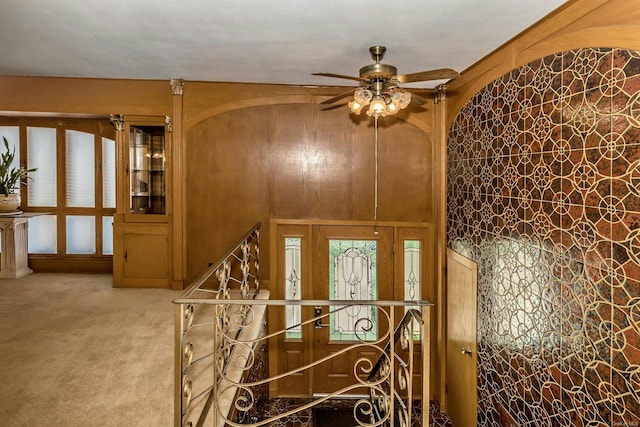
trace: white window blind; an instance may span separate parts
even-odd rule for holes
[[[66,215],[66,254],[95,254],[96,250],[95,216],[76,216]]]
[[[115,176],[116,172],[115,161],[115,141],[107,138],[102,138],[102,156],[103,200],[103,208],[116,208]]]
[[[37,168],[37,170],[29,175],[34,179],[29,183],[28,200],[28,206],[57,207],[56,166],[56,128],[27,127],[27,136],[28,168]],[[35,234],[30,231],[29,235]]]
[[[28,246],[28,252],[34,254],[57,254],[57,216],[53,215],[30,217],[29,219]]]
[[[71,207],[86,207],[90,208],[95,207],[95,174],[94,170],[95,160],[95,153],[94,134],[71,130],[66,130],[66,206]]]
[[[113,255],[113,216],[103,216],[102,219],[102,255]]]

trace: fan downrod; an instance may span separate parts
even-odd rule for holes
[[[397,68],[391,65],[383,64],[379,62],[383,57],[386,51],[386,47],[382,46],[372,46],[369,50],[373,59],[374,59],[375,63],[370,65],[365,66],[360,69],[359,73],[360,79],[375,80],[388,80],[397,75]]]
[[[386,47],[382,46],[373,46],[368,49],[373,60],[377,63],[379,63],[383,58],[386,51]]]

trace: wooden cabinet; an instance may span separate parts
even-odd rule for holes
[[[132,224],[124,222],[114,224],[114,261],[113,278],[115,287],[169,287],[170,254],[168,224]]]
[[[116,142],[117,146],[117,183],[118,193],[114,229],[113,279],[115,287],[169,287],[171,275],[171,253],[170,238],[172,225],[170,219],[171,206],[170,187],[170,173],[171,121],[169,117],[118,116],[112,119],[117,130]]]

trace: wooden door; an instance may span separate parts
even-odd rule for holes
[[[446,360],[447,408],[448,414],[455,426],[477,426],[477,342],[476,338],[477,310],[477,264],[451,250],[447,250],[447,356]]]
[[[314,240],[313,248],[314,268],[313,300],[347,300],[351,298],[355,300],[391,300],[393,296],[393,236],[393,227],[356,226],[322,226],[316,225],[313,232]],[[377,331],[385,331],[388,327],[385,317],[370,306],[360,306],[340,309],[338,306],[322,307],[323,313],[330,309],[334,312],[321,327],[313,329],[313,351],[315,360],[330,356],[334,356],[328,361],[313,368],[312,379],[312,389],[314,393],[330,393],[354,383],[354,368],[358,359],[365,357],[375,363],[380,355],[372,349],[344,352],[345,348],[360,338],[373,341],[377,336]],[[356,334],[355,330],[369,321],[365,319],[370,319],[375,328],[364,337]]]

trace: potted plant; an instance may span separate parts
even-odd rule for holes
[[[26,185],[28,180],[33,179],[27,175],[37,169],[28,169],[12,166],[15,155],[15,148],[11,151],[6,137],[3,137],[4,146],[0,158],[0,212],[12,212],[17,210],[20,205],[20,189],[19,184]]]

